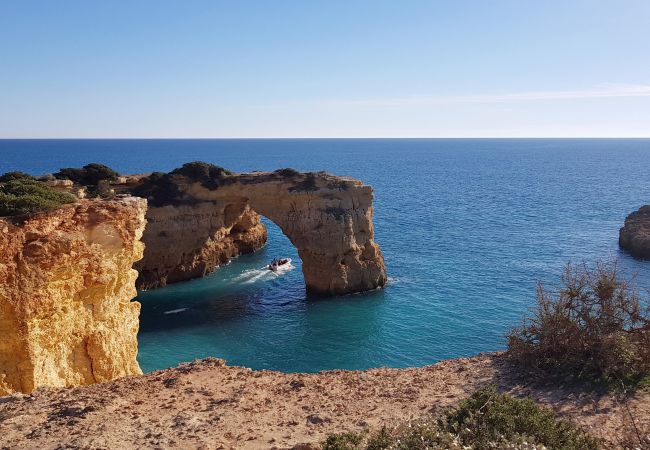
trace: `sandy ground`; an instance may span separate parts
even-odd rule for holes
[[[627,408],[610,397],[561,386],[532,388],[510,378],[507,364],[499,354],[487,354],[469,358],[445,361],[431,366],[407,369],[376,369],[365,371],[332,371],[315,374],[286,374],[226,366],[222,360],[207,359],[139,377],[132,377],[108,383],[69,389],[42,389],[31,395],[0,398],[0,448],[23,449],[96,448],[116,449],[127,448],[284,449],[303,443],[319,443],[331,432],[358,431],[421,416],[453,405],[486,383],[496,383],[504,390],[520,395],[529,395],[554,409],[562,416],[578,422],[595,435],[607,439],[606,448],[615,448],[629,420],[628,410],[636,417],[639,427],[650,426],[650,393],[642,392],[630,399]]]

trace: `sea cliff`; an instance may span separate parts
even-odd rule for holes
[[[146,199],[129,197],[112,200],[81,200],[53,211],[24,217],[0,218],[0,392],[1,396],[15,391],[30,392],[40,386],[71,386],[111,380],[122,376],[140,374],[141,370],[136,360],[140,304],[130,301],[136,296],[135,281],[137,274],[132,264],[142,257],[143,245],[140,241],[145,225]]]

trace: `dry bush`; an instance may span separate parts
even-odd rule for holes
[[[637,383],[650,373],[650,316],[647,307],[643,307],[639,294],[622,279],[615,264],[598,263],[592,271],[584,265],[577,267],[567,265],[562,278],[562,287],[556,291],[549,291],[540,283],[537,289],[537,305],[531,317],[524,319],[522,325],[512,330],[508,336],[508,357],[522,367],[562,376],[629,386]]]

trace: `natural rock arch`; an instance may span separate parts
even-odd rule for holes
[[[386,275],[383,257],[378,245],[373,240],[372,208],[373,192],[371,187],[353,179],[334,176],[323,172],[303,174],[281,172],[231,175],[219,180],[197,180],[181,175],[171,176],[175,195],[164,204],[152,201],[147,214],[148,224],[144,232],[145,256],[135,267],[140,272],[139,287],[144,289],[201,276],[240,253],[252,251],[262,246],[266,240],[266,230],[260,222],[259,213],[276,223],[297,249],[302,262],[304,278],[308,291],[324,294],[343,294],[370,290],[385,285]]]

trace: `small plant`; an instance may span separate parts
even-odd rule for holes
[[[0,216],[12,216],[52,210],[58,208],[64,204],[74,202],[76,199],[73,195],[57,191],[53,189],[45,184],[32,179],[15,179],[0,184]]]
[[[336,434],[329,435],[325,441],[322,446],[323,450],[357,450],[361,444],[363,440],[363,436],[357,433],[351,432],[344,433]]]
[[[316,191],[319,189],[316,182],[316,175],[312,172],[310,172],[305,175],[305,177],[302,181],[298,182],[288,189],[291,192],[309,192]]]
[[[275,171],[274,173],[279,175],[285,178],[289,178],[294,177],[300,175],[300,172],[292,168],[283,168]]]
[[[108,167],[102,164],[95,163],[91,163],[81,168],[64,168],[53,175],[58,179],[68,179],[78,184],[85,186],[97,186],[100,181],[106,180],[111,181],[115,180],[119,177],[119,173]]]
[[[521,326],[515,328],[508,335],[508,355],[510,360],[521,366],[564,377],[574,375],[578,378],[628,386],[639,382],[650,373],[650,318],[647,310],[642,308],[639,296],[619,275],[615,264],[598,263],[594,270],[589,270],[584,266],[575,268],[568,264],[562,277],[562,287],[556,292],[549,292],[540,283],[537,290],[537,306],[531,318],[526,318]]]
[[[556,419],[552,412],[540,407],[529,399],[518,399],[506,394],[499,394],[494,387],[486,387],[476,392],[456,408],[437,418],[429,417],[403,423],[393,428],[383,428],[377,432],[367,435],[356,433],[346,433],[329,436],[323,444],[323,450],[385,450],[389,449],[412,450],[473,449],[478,450],[504,448],[539,448],[571,450],[594,450],[598,448],[598,441],[588,436],[584,431],[568,422]]]

